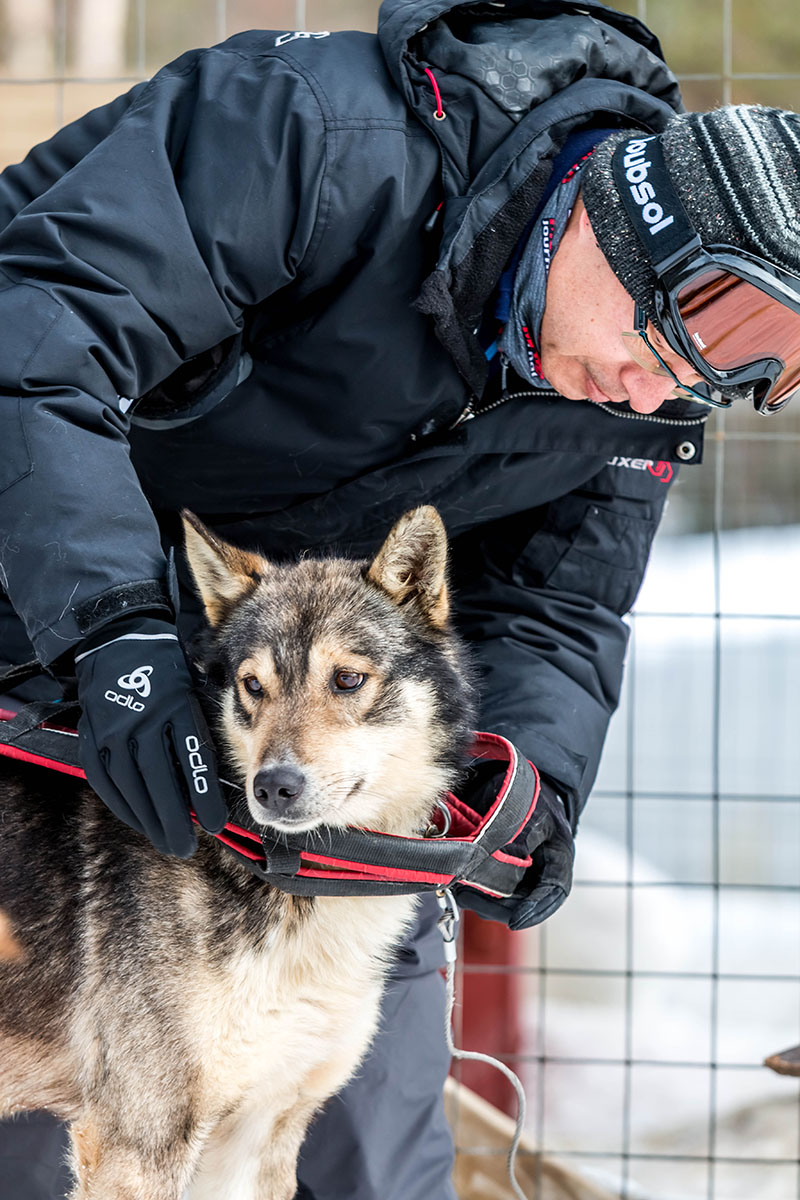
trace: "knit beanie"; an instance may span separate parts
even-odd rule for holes
[[[724,244],[745,250],[800,275],[800,115],[789,111],[759,106],[727,106],[711,112],[678,115],[671,119],[661,136],[665,162],[674,186],[703,244]],[[621,201],[611,170],[611,159],[619,144],[642,135],[641,130],[629,129],[612,134],[598,146],[586,167],[581,192],[595,236],[608,262],[629,294],[655,323],[654,290],[657,281]]]

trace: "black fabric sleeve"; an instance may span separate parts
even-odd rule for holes
[[[78,123],[71,148],[68,132],[51,152],[41,149],[35,157],[51,174],[59,163],[76,162],[19,212],[0,235],[0,421],[4,450],[0,467],[0,582],[20,615],[40,660],[50,663],[87,632],[78,628],[74,613],[117,586],[166,576],[157,527],[129,458],[125,399],[145,393],[188,359],[238,332],[244,310],[290,282],[314,247],[321,185],[325,168],[325,131],[318,105],[306,80],[279,57],[218,49],[188,54],[160,73],[107,120],[95,119],[100,138],[89,151],[90,126]],[[37,191],[36,173],[17,170],[3,193],[21,202]]]

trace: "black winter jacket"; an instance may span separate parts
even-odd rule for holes
[[[208,50],[191,51],[125,96],[69,126],[0,177],[0,306],[3,340],[0,356],[0,563],[3,585],[41,662],[60,664],[83,637],[121,613],[169,608],[165,548],[177,535],[176,511],[187,505],[223,536],[279,557],[331,546],[362,556],[375,550],[394,518],[420,501],[437,504],[452,536],[460,623],[475,647],[483,680],[482,726],[508,735],[567,792],[574,821],[594,778],[608,719],[617,702],[627,631],[621,617],[634,602],[676,461],[700,458],[702,414],[684,406],[641,420],[550,395],[500,397],[475,334],[503,267],[546,184],[552,157],[572,130],[585,125],[661,128],[681,100],[654,38],[640,23],[591,1],[531,0],[462,8],[445,0],[386,0],[377,35],[249,32]],[[427,67],[440,87],[445,117],[439,121]],[[468,405],[480,415],[458,423]],[[187,616],[197,604],[186,590]]]

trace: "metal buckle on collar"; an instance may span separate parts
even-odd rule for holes
[[[442,838],[447,836],[452,826],[452,814],[448,806],[442,799],[438,799],[435,803],[435,809],[442,814],[443,827],[440,829],[438,825],[432,820],[430,822],[423,835],[424,838]]]

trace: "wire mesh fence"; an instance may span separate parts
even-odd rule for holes
[[[800,661],[800,495],[797,480],[800,415],[791,408],[773,423],[744,410],[711,418],[705,465],[681,472],[635,612],[623,699],[611,729],[603,767],[580,833],[574,896],[544,928],[507,940],[470,930],[469,957],[459,968],[461,1038],[474,1049],[495,1051],[524,1076],[531,1100],[526,1154],[541,1197],[594,1195],[715,1200],[788,1200],[800,1197],[800,1100],[797,1083],[764,1070],[763,1057],[800,1039],[800,756],[795,687]],[[15,160],[61,125],[125,90],[189,47],[213,43],[245,28],[375,28],[377,5],[368,0],[0,0],[0,166]],[[618,6],[644,19],[658,34],[691,110],[733,102],[759,102],[800,110],[800,28],[793,0],[708,0],[631,0]],[[498,1145],[480,1145],[473,1132],[461,1138],[462,1157],[499,1156]],[[509,1096],[466,1070],[463,1076],[509,1107]],[[558,1182],[545,1168],[554,1157],[577,1171]],[[581,1192],[581,1180],[593,1179],[597,1190]]]

